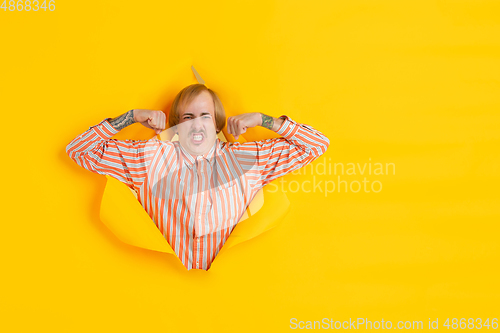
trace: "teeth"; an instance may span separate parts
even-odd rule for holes
[[[202,135],[194,135],[194,137],[193,137],[195,141],[199,141],[202,140]]]

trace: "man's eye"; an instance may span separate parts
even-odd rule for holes
[[[206,116],[204,116],[202,117],[207,119],[212,117],[208,115],[204,115]]]

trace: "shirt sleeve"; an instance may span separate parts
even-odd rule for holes
[[[291,119],[287,115],[279,117],[285,119],[277,132],[283,137],[253,142],[248,142],[240,145],[238,151],[241,159],[246,158],[247,161],[251,155],[255,158],[255,165],[251,168],[258,171],[258,176],[256,180],[257,187],[262,187],[266,185],[270,182],[282,176],[308,164],[317,158],[325,152],[329,145],[329,139],[323,134],[309,125],[298,123]]]
[[[111,139],[112,136],[119,132],[109,122],[110,118],[106,118],[98,124],[90,127],[87,131],[78,136],[69,143],[66,148],[66,152],[70,158],[83,168],[95,173],[114,177],[133,189],[138,189],[145,180],[149,166],[161,143],[160,141],[154,139],[146,140],[121,140]]]

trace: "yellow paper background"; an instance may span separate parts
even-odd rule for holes
[[[164,2],[94,1],[81,2],[57,1],[55,12],[13,12],[0,10],[1,45],[2,159],[2,305],[0,319],[1,331],[54,332],[120,331],[125,332],[278,332],[290,330],[290,319],[306,320],[365,318],[372,320],[422,320],[427,328],[428,318],[499,318],[499,247],[500,5],[497,1],[462,0],[420,1],[353,1]],[[64,148],[74,137],[105,118],[117,116],[132,108],[166,109],[177,92],[192,81],[191,64],[221,97],[225,107],[233,112],[262,112],[276,117],[284,114],[320,129],[332,141],[328,152],[313,163],[395,163],[395,174],[365,177],[384,184],[381,193],[287,193],[291,206],[289,215],[275,228],[222,254],[211,271],[187,270],[171,255],[136,248],[121,242],[99,221],[99,207],[106,179],[80,168],[67,157]],[[296,182],[337,180],[337,175],[287,174],[286,183]],[[152,133],[134,125],[119,133],[119,138],[150,138]],[[272,136],[265,128],[249,131],[247,139]],[[342,179],[361,182],[365,176],[357,174]]]

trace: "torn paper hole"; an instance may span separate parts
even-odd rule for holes
[[[119,239],[128,244],[146,249],[173,254],[176,254],[139,201],[135,192],[126,185],[113,177],[106,175],[107,181],[101,204],[100,215],[102,221]],[[264,187],[256,195],[235,227],[218,255],[229,248],[247,240],[251,239],[276,226],[279,222],[288,212],[290,204],[285,194],[281,191],[273,192]],[[221,131],[219,135],[226,141]]]

